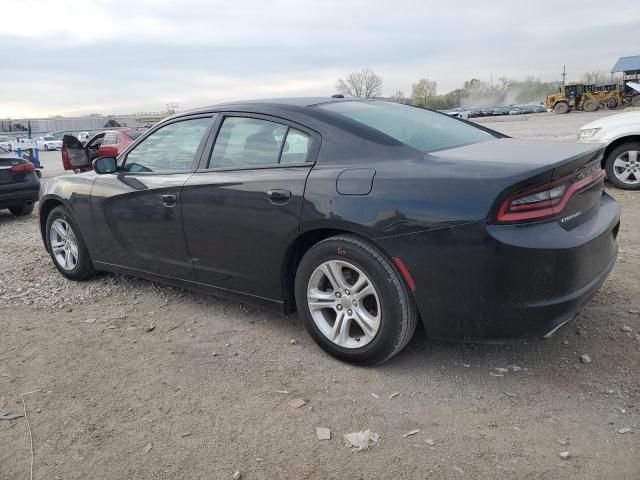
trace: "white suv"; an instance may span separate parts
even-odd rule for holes
[[[635,111],[602,118],[583,126],[578,133],[578,141],[586,143],[597,143],[605,146],[603,165],[609,181],[621,189],[634,190],[640,190],[640,111]]]

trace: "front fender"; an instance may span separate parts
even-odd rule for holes
[[[90,242],[91,220],[90,204],[91,192],[95,175],[91,174],[68,175],[51,179],[46,182],[41,189],[39,205],[39,220],[41,235],[44,241],[46,237],[45,233],[45,229],[47,218],[51,210],[59,205],[63,205],[75,221],[88,247]]]

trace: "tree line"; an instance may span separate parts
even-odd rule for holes
[[[545,82],[538,78],[531,76],[521,80],[516,80],[505,77],[500,77],[494,82],[486,82],[476,78],[465,81],[462,88],[458,88],[444,94],[439,94],[436,81],[427,78],[423,78],[412,84],[410,96],[406,97],[403,91],[399,90],[389,97],[381,97],[383,82],[382,77],[374,71],[369,69],[358,71],[337,80],[336,90],[347,97],[368,98],[380,98],[400,103],[410,103],[417,106],[441,110],[460,107],[471,108],[475,107],[517,104],[532,102],[543,102],[547,96],[558,91],[562,84],[560,81]],[[600,84],[612,81],[608,73],[600,72],[586,72],[581,79],[581,83],[592,84]]]

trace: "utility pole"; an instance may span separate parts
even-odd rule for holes
[[[566,75],[566,66],[563,66],[563,70],[562,77],[563,78],[562,83],[563,87],[565,85]]]

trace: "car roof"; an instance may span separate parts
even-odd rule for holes
[[[283,108],[292,107],[308,107],[321,104],[349,101],[362,101],[367,99],[356,98],[328,97],[292,97],[288,98],[256,99],[221,103],[206,107],[202,107],[178,113],[178,116],[203,112],[207,112],[221,109],[225,107],[232,107],[236,108],[245,106],[250,107],[279,107]]]

